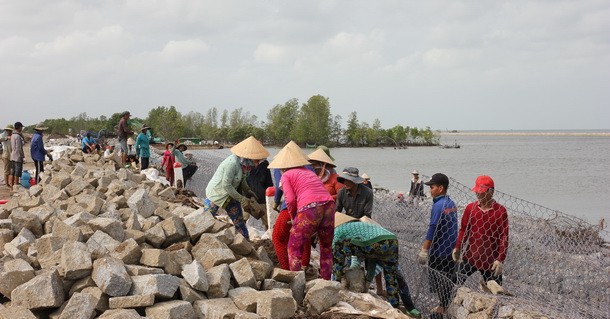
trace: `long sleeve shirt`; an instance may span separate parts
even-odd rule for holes
[[[35,132],[32,138],[31,143],[30,151],[32,159],[35,161],[39,161],[40,162],[44,161],[46,154],[47,154],[45,148],[44,150],[44,145],[42,133],[38,132]]]
[[[141,157],[144,158],[149,158],[150,154],[149,139],[147,135],[143,133],[139,133],[136,139],[135,144],[136,154]]]
[[[374,199],[374,195],[372,190],[362,184],[358,184],[355,197],[351,195],[347,188],[342,188],[337,195],[336,208],[335,208],[337,212],[341,212],[344,210],[347,215],[357,218],[365,216],[372,218],[372,208]]]
[[[463,258],[478,269],[485,270],[490,270],[492,265],[495,260],[502,262],[505,260],[508,247],[509,226],[508,221],[508,215],[504,206],[494,202],[491,209],[483,211],[479,206],[479,202],[474,202],[467,205],[461,220],[460,230],[455,247],[464,249]]]
[[[11,144],[11,138],[5,129],[0,135],[0,141],[2,144],[3,149],[2,158],[5,158],[10,159],[11,151],[12,151]]]
[[[208,199],[218,206],[223,207],[229,198],[239,201],[245,197],[239,193],[238,188],[243,187],[247,187],[239,159],[236,155],[232,154],[221,162],[207,186],[206,189],[206,195]]]
[[[316,202],[324,202],[333,201],[332,197],[324,187],[322,182],[314,172],[307,168],[302,167],[288,169],[281,177],[281,186],[284,192],[284,198],[289,212],[292,218],[296,217],[296,213],[301,209],[307,205]]]
[[[324,186],[333,198],[335,200],[336,200],[339,192],[343,187],[344,189],[344,185],[337,180],[338,174],[334,172],[331,172],[329,178],[324,182]]]
[[[441,195],[433,198],[433,205],[431,211],[431,216],[428,231],[425,239],[432,241],[430,249],[430,255],[441,257],[450,256],[453,248],[454,248],[458,232],[457,209],[455,204],[447,195]]]

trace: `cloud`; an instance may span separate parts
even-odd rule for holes
[[[285,62],[287,58],[287,49],[279,45],[272,44],[268,43],[260,43],[257,47],[253,54],[255,62],[274,64]]]

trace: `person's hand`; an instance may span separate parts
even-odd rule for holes
[[[422,248],[419,253],[418,256],[418,261],[420,265],[426,265],[428,261],[429,255],[428,249],[424,249]]]
[[[244,195],[249,198],[254,199],[257,203],[259,199],[255,192],[251,190],[248,190]]]
[[[247,197],[243,196],[239,198],[238,201],[242,207],[242,209],[245,209],[250,206],[250,201]]]
[[[495,260],[491,268],[491,269],[493,272],[494,276],[498,277],[498,276],[502,275],[503,271],[503,263],[497,260]]]
[[[453,261],[458,262],[462,262],[461,254],[461,250],[456,248],[455,247],[452,251],[452,257]]]

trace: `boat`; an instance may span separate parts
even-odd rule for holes
[[[310,144],[306,143],[306,148],[317,148],[317,144],[313,143],[315,144]]]
[[[459,144],[456,142],[455,141],[453,145],[449,144],[444,144],[438,147],[445,149],[457,149],[461,148],[460,144]]]

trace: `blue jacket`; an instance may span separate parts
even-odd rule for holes
[[[149,158],[150,154],[149,139],[146,134],[142,133],[139,133],[136,139],[135,144],[136,154],[140,157],[145,158]]]
[[[430,255],[441,257],[445,257],[450,256],[457,240],[458,230],[457,209],[455,203],[446,195],[441,195],[434,198],[432,208],[429,228],[425,239],[433,241],[429,251]]]
[[[44,145],[41,132],[35,131],[31,141],[31,156],[33,160],[37,161],[41,161],[41,162],[45,160],[46,152],[44,148]]]

